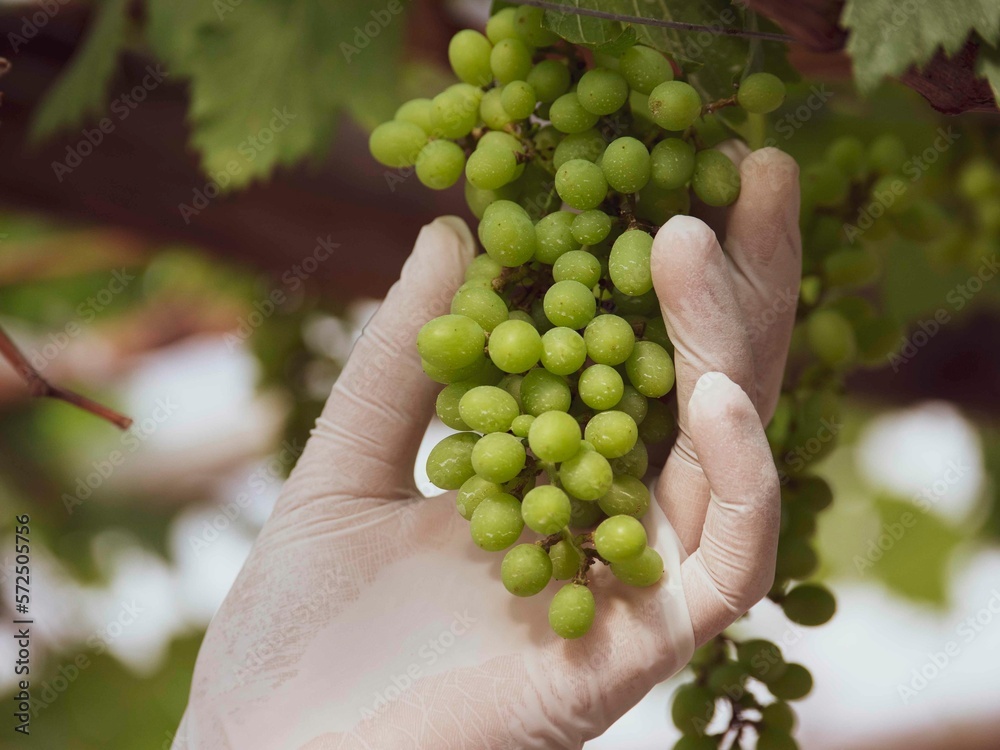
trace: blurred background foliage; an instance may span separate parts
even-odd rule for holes
[[[481,24],[487,6],[477,3],[221,0],[214,2],[106,2],[62,5],[41,24],[31,20],[37,5],[0,5],[2,36],[36,30],[14,53],[3,110],[5,176],[0,183],[0,322],[45,376],[131,414],[137,423],[127,434],[62,403],[30,400],[14,371],[0,366],[0,525],[4,622],[9,620],[13,516],[31,514],[33,611],[37,619],[32,683],[55,691],[33,720],[32,748],[167,748],[183,708],[200,635],[231,582],[374,302],[395,276],[419,224],[444,211],[468,215],[460,190],[430,197],[410,183],[394,191],[364,150],[365,131],[407,98],[432,93],[451,79],[443,62],[444,40],[459,26]],[[990,115],[944,118],[899,84],[886,84],[864,99],[845,80],[846,62],[794,52],[791,59],[804,76],[764,130],[742,130],[754,146],[772,143],[796,156],[807,176],[837,137],[851,133],[867,144],[886,132],[896,134],[915,158],[932,150],[941,127],[959,134],[913,181],[911,191],[933,218],[923,223],[894,219],[890,230],[866,233],[860,243],[880,259],[881,275],[859,292],[909,332],[901,348],[941,309],[950,319],[902,364],[859,372],[851,377],[836,446],[809,464],[836,488],[836,504],[819,521],[820,574],[835,590],[863,585],[943,614],[953,607],[962,566],[1000,543],[1000,340],[1000,283],[990,279],[958,309],[949,296],[995,258],[1000,240],[1000,130]],[[168,78],[63,181],[50,167],[67,154],[158,59]],[[880,464],[939,470],[950,459],[972,467],[923,511],[913,501],[921,486],[878,471]],[[189,223],[177,207],[234,159],[243,166],[226,190]],[[286,134],[248,160],[239,147],[269,126],[276,105],[295,115]],[[908,511],[919,521],[870,567],[868,543]],[[312,248],[324,236],[339,245],[327,266],[305,271]],[[807,727],[805,747],[834,747]],[[70,681],[66,668],[83,655],[89,664]],[[14,692],[7,673],[0,683],[5,700]],[[970,176],[988,175],[985,194]],[[837,618],[852,617],[848,598]]]

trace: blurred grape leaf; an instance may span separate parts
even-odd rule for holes
[[[870,93],[883,78],[900,74],[913,65],[919,67],[928,62],[940,47],[949,55],[953,55],[963,47],[971,32],[977,32],[989,44],[995,46],[1000,39],[1000,4],[993,0],[954,0],[944,9],[938,0],[912,0],[904,4],[891,0],[847,0],[840,23],[851,32],[845,47],[852,58],[855,78],[862,93]]]
[[[640,6],[630,0],[554,0],[567,8],[565,12],[545,9],[545,25],[570,42],[599,48],[620,38],[627,28],[633,28],[638,43],[655,48],[675,58],[685,70],[690,70],[689,81],[708,101],[732,95],[735,84],[751,59],[750,44],[762,44],[768,48],[769,70],[779,75],[789,70],[784,60],[784,45],[701,31],[682,30],[586,16],[573,12],[578,8],[602,11],[618,15],[688,23],[715,28],[745,28],[745,11],[725,0],[652,0]]]
[[[880,532],[885,534],[884,554],[868,572],[882,581],[892,590],[908,598],[944,607],[948,599],[949,563],[955,550],[964,537],[963,533],[932,511],[925,512],[911,502],[881,495],[875,501],[880,523]]]
[[[30,131],[30,140],[37,142],[71,127],[80,125],[87,118],[96,117],[102,113],[107,102],[108,91],[117,60],[123,44],[128,21],[126,16],[127,0],[102,0],[84,41],[69,65],[35,111]]]
[[[291,165],[307,156],[322,156],[330,141],[340,109],[346,107],[360,113],[367,124],[391,115],[395,103],[396,59],[404,23],[403,3],[397,1],[375,7],[357,0],[333,2],[329,0],[245,0],[239,3],[208,3],[197,0],[150,0],[147,32],[152,45],[171,73],[190,80],[192,143],[200,153],[203,168],[210,177],[228,173],[228,179],[216,179],[222,189],[240,187],[267,176],[277,167]]]

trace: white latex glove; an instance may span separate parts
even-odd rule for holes
[[[785,282],[798,290],[797,169],[788,156],[765,149],[742,162],[743,194],[727,214],[725,256],[706,224],[678,216],[661,229],[654,244],[653,275],[676,348],[682,437],[656,489],[657,500],[644,520],[651,543],[664,557],[666,573],[660,584],[644,590],[618,584],[601,565],[590,569],[598,610],[591,632],[577,641],[564,641],[550,631],[545,613],[558,581],[530,600],[510,596],[499,580],[500,555],[480,551],[454,507],[454,492],[425,500],[414,487],[413,464],[439,388],[422,373],[414,342],[421,324],[446,311],[475,248],[467,226],[450,216],[424,227],[397,283],[358,342],[286,487],[238,579],[206,633],[175,748],[217,750],[373,748],[574,748],[601,733],[659,682],[685,666],[695,646],[716,634],[766,593],[773,577],[779,510],[778,480],[758,414],[739,382],[761,406],[774,403],[795,308],[751,342],[744,322],[766,309]],[[687,559],[682,540],[701,537],[701,548]],[[679,541],[667,519],[683,532]]]

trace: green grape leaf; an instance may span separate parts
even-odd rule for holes
[[[869,553],[869,561],[878,557],[867,572],[879,579],[892,590],[908,598],[944,607],[948,599],[949,561],[965,535],[932,510],[924,510],[911,502],[883,496],[874,501],[880,520],[879,536],[871,542],[878,551]]]
[[[663,27],[581,15],[575,9],[597,10],[624,17],[636,17],[693,24],[713,28],[745,28],[745,11],[725,0],[650,0],[640,7],[632,0],[553,0],[566,7],[565,11],[546,9],[545,26],[572,43],[600,47],[618,39],[628,26],[634,29],[637,43],[655,48],[673,57],[688,74],[688,80],[707,101],[730,96],[752,56],[750,52],[751,39],[719,34],[704,30],[697,31]],[[765,42],[769,69],[780,75],[788,69],[784,59],[784,44]]]
[[[108,92],[118,57],[124,42],[128,21],[126,13],[127,0],[103,0],[81,46],[66,70],[47,94],[34,113],[30,129],[30,141],[37,143],[57,133],[78,125],[87,119],[101,114],[107,102]]]
[[[197,0],[150,0],[148,34],[151,44],[171,72],[190,81],[192,144],[200,153],[203,170],[223,189],[241,187],[270,175],[273,170],[325,152],[342,108],[352,111],[365,126],[391,116],[396,102],[396,59],[405,22],[403,0],[392,0],[378,8],[356,1],[335,2],[250,0],[208,3]]]
[[[619,57],[628,49],[637,43],[637,35],[633,26],[626,26],[620,35],[615,39],[604,44],[593,47],[595,51],[615,57]]]
[[[922,67],[940,49],[952,56],[963,47],[971,32],[976,32],[988,43],[995,46],[1000,39],[1000,4],[993,0],[954,0],[944,9],[938,0],[911,0],[905,4],[890,0],[847,0],[840,22],[850,32],[846,47],[852,58],[855,79],[862,93],[871,93],[883,78],[899,75],[912,66]]]

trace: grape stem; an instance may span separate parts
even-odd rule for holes
[[[711,114],[725,107],[737,105],[737,97],[734,93],[732,96],[714,101],[707,104],[702,107],[702,116]]]

